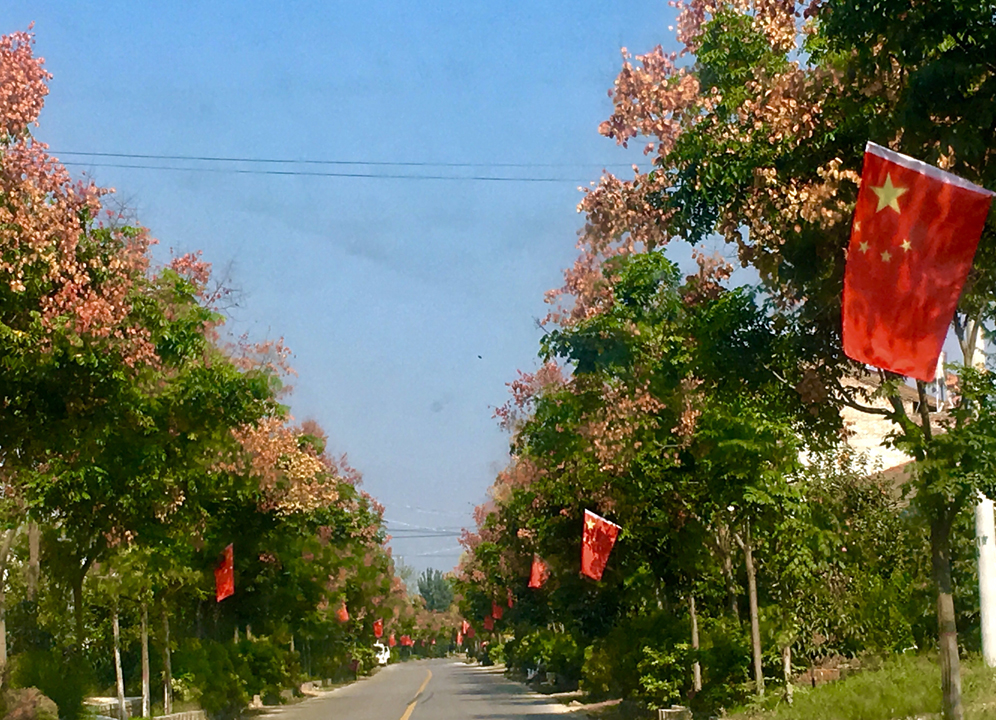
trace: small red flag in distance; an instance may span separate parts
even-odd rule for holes
[[[458,646],[463,644],[463,634],[459,629],[456,634],[456,643]]]
[[[214,571],[216,584],[216,601],[220,602],[226,598],[234,595],[234,553],[233,544],[229,544],[224,550],[221,555]]]
[[[469,621],[463,620],[461,624],[461,631],[463,634],[467,634],[471,628]]]
[[[337,611],[336,616],[339,622],[342,623],[348,622],[350,617],[345,602],[343,602]]]
[[[600,580],[602,576],[610,554],[619,531],[621,527],[590,511],[585,510],[581,558],[581,572],[594,580]]]
[[[397,641],[394,633],[390,633],[388,640],[388,644],[390,647],[394,647],[397,645]]]
[[[512,590],[509,588],[507,588],[507,602],[508,608],[514,608],[514,599]]]
[[[502,618],[504,609],[502,606],[494,602],[492,604],[492,611],[491,615],[495,620],[499,620]]]
[[[860,362],[928,382],[934,380],[937,361],[977,247],[989,209],[993,193],[945,171],[869,142],[866,149],[846,264],[843,299],[843,342],[845,355]]]
[[[537,555],[534,554],[528,586],[529,588],[536,589],[543,587],[548,578],[550,573],[548,565]]]
[[[494,630],[494,618],[489,615],[484,619],[483,624],[484,629],[490,631]]]
[[[413,646],[414,644],[410,636],[406,635],[401,635],[400,641],[402,646]]]
[[[373,631],[375,638],[380,639],[383,635],[383,619],[378,618],[373,624]]]
[[[475,629],[471,626],[469,626],[465,634],[466,634],[467,639],[472,639],[475,637],[476,633]]]

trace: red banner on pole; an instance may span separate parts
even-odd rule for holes
[[[378,618],[373,624],[373,631],[375,638],[380,639],[383,635],[383,619]]]
[[[394,647],[397,645],[397,641],[394,633],[390,633],[388,640],[388,643],[389,647]]]
[[[345,602],[343,602],[337,611],[336,616],[339,622],[342,623],[348,622],[350,618]]]
[[[585,509],[581,559],[581,570],[583,574],[596,580],[600,580],[602,576],[610,554],[621,526]]]
[[[542,588],[548,579],[550,574],[549,567],[539,556],[534,554],[528,587],[534,589]]]
[[[229,544],[222,553],[214,572],[216,584],[216,602],[220,602],[226,598],[234,595],[234,551],[233,544]]]
[[[994,193],[952,174],[869,142],[866,150],[847,257],[842,311],[844,352],[854,360],[927,382],[934,381],[937,361],[974,256]]]
[[[494,628],[494,618],[489,615],[484,619],[483,624],[484,629],[491,632]]]
[[[492,611],[491,615],[495,620],[499,620],[503,617],[504,608],[500,605],[494,602],[492,604]]]

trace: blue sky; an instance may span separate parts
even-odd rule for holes
[[[111,186],[160,241],[159,253],[198,250],[241,291],[230,325],[259,339],[283,337],[294,351],[297,376],[291,406],[296,419],[315,418],[327,429],[334,452],[346,452],[395,527],[464,527],[506,457],[508,441],[491,418],[517,368],[535,368],[543,292],[559,284],[561,270],[575,257],[578,186],[596,178],[603,166],[624,167],[638,157],[597,134],[598,124],[612,112],[607,93],[620,66],[621,45],[639,53],[671,40],[672,12],[663,0],[625,2],[385,2],[34,2],[6,2],[2,33],[36,24],[37,48],[55,77],[37,135],[64,161],[79,162],[102,185]],[[288,176],[117,168],[106,165],[137,164],[239,169],[298,169],[302,166],[164,162],[68,156],[72,152],[422,163],[472,163],[477,167],[307,166],[313,171],[555,178],[556,182],[501,182]],[[449,568],[458,560],[456,538],[401,539],[399,532],[392,545],[410,566]]]

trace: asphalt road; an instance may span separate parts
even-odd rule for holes
[[[497,669],[466,665],[453,659],[437,659],[396,664],[384,668],[374,676],[292,706],[276,709],[265,716],[271,720],[512,720],[548,718],[563,715],[567,706],[554,703],[516,683],[506,680]]]

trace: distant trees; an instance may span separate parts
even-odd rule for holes
[[[430,611],[441,612],[448,610],[453,601],[454,593],[450,579],[444,576],[442,572],[436,569],[428,568],[418,578],[417,582],[419,593],[424,600],[426,609]]]

